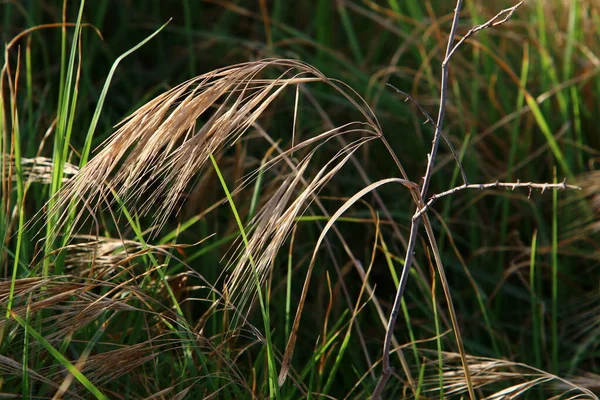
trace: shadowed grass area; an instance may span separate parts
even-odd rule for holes
[[[0,80],[0,109],[2,188],[0,223],[2,280],[0,284],[0,394],[31,398],[278,398],[369,398],[387,364],[382,352],[386,329],[412,239],[415,247],[397,323],[390,333],[392,373],[381,398],[598,398],[598,344],[600,339],[599,250],[600,137],[597,126],[600,61],[599,31],[600,5],[591,0],[526,2],[505,23],[477,32],[458,47],[449,64],[443,134],[428,190],[421,194],[440,100],[442,71],[455,3],[355,0],[291,2],[281,0],[147,1],[0,2],[0,34],[6,46]],[[473,0],[463,3],[454,41],[518,2]],[[427,207],[419,234],[411,238],[416,202]],[[561,190],[563,179],[582,190]]]

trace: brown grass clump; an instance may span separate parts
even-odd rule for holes
[[[153,209],[153,219],[158,227],[163,226],[169,216],[178,211],[181,204],[180,199],[201,170],[206,168],[211,156],[236,141],[255,124],[264,112],[284,90],[309,83],[323,82],[350,101],[364,118],[364,122],[350,122],[305,139],[282,152],[263,166],[265,171],[294,154],[303,156],[296,165],[288,165],[292,170],[254,218],[248,231],[249,241],[247,250],[240,244],[235,254],[235,266],[228,285],[229,298],[243,310],[251,301],[256,287],[251,279],[254,267],[262,283],[268,274],[270,264],[295,223],[295,219],[305,211],[314,197],[360,146],[370,140],[381,137],[381,131],[376,119],[365,104],[355,99],[355,94],[338,82],[328,79],[311,66],[294,60],[270,59],[227,67],[205,74],[181,84],[152,100],[128,117],[111,137],[105,141],[97,154],[57,195],[55,204],[48,213],[58,216],[65,229],[66,213],[70,208],[78,209],[73,226],[82,226],[89,218],[90,213],[118,202],[133,207],[138,215],[146,215]],[[306,177],[306,171],[312,157],[322,144],[337,136],[351,134],[360,135],[337,152],[313,177]],[[238,190],[248,183],[248,178],[239,186]],[[271,74],[276,77],[269,79],[262,76]]]
[[[479,392],[478,398],[493,400],[522,398],[528,391],[542,391],[548,398],[559,399],[598,399],[581,380],[568,380],[539,369],[520,363],[503,360],[469,355],[467,358],[473,386]],[[467,392],[467,383],[465,379],[459,353],[442,352],[443,369],[441,375],[437,369],[438,363],[436,352],[434,360],[430,361],[431,375],[424,378],[424,387],[428,397],[438,398],[438,393],[443,393],[445,397],[453,397],[461,395]],[[494,391],[496,384],[504,389]],[[432,352],[428,350],[423,350],[424,355]],[[553,396],[548,395],[553,392]]]

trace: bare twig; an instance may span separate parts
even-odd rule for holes
[[[470,37],[477,32],[488,28],[497,26],[502,24],[509,20],[513,14],[523,3],[521,0],[519,3],[512,7],[502,10],[491,19],[485,23],[474,27],[467,32],[463,37],[452,49],[446,56],[443,63],[447,64],[458,48]]]
[[[416,242],[421,218],[424,214],[420,211],[424,207],[423,200],[427,194],[432,175],[440,139],[443,135],[441,130],[443,125],[447,92],[449,61],[458,48],[468,37],[481,30],[504,23],[511,17],[514,12],[523,2],[519,3],[515,6],[502,11],[487,22],[472,29],[454,46],[454,39],[458,24],[460,11],[462,7],[462,0],[457,0],[444,59],[441,66],[442,70],[440,97],[437,121],[435,125],[435,132],[424,178],[416,211],[412,219],[408,246],[402,271],[396,295],[390,316],[385,338],[382,358],[383,371],[379,381],[373,393],[372,399],[380,399],[383,389],[394,371],[389,362],[389,358],[391,346],[391,338],[408,278],[408,273],[413,261]],[[475,399],[474,391],[464,350],[460,340],[460,333],[457,325],[453,319],[453,324],[465,375],[466,384],[470,398]],[[429,240],[434,240],[429,222],[427,223]],[[465,180],[465,186],[469,186]]]
[[[538,189],[542,194],[547,190],[564,190],[566,189],[581,190],[581,187],[567,184],[566,179],[559,183],[555,184],[545,183],[521,182],[518,179],[517,182],[502,182],[496,181],[491,183],[481,184],[467,184],[455,187],[446,191],[431,196],[427,202],[415,215],[417,218],[427,212],[433,203],[439,199],[446,196],[451,195],[462,190],[471,189],[483,190],[501,187],[511,190],[515,190],[517,188],[525,188],[529,189],[529,198],[534,189]]]
[[[391,314],[389,320],[384,343],[384,348],[382,358],[383,370],[382,374],[373,394],[372,398],[378,400],[381,396],[383,390],[393,371],[389,362],[389,355],[391,347],[391,337],[400,307],[401,299],[405,289],[408,278],[408,273],[413,260],[414,251],[420,222],[420,217],[412,217],[411,228],[405,260]],[[420,203],[425,192],[426,194],[433,170],[433,164],[439,143],[440,133],[444,117],[448,71],[448,65],[446,61],[452,48],[459,18],[459,14],[462,4],[462,0],[457,0],[451,31],[449,36],[445,59],[442,65],[442,73],[440,99],[440,103],[438,112],[438,116],[431,152],[428,156],[428,164],[422,187]],[[421,209],[421,203],[416,208]]]

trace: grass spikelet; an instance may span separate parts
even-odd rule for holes
[[[479,397],[491,400],[510,399],[520,398],[528,392],[534,392],[543,393],[547,398],[552,393],[557,398],[578,398],[599,399],[586,386],[557,376],[545,371],[520,363],[492,358],[469,356],[467,358],[474,388],[479,392]],[[457,398],[467,392],[467,387],[459,353],[443,352],[443,372],[444,394],[449,398]],[[440,380],[436,369],[437,359],[430,362],[431,377],[425,377],[424,384],[427,393],[435,394],[440,391],[439,384]],[[425,353],[431,352],[425,349]]]
[[[254,124],[276,98],[289,86],[318,82],[327,84],[349,101],[366,120],[361,122],[352,122],[305,139],[265,164],[264,169],[271,168],[290,154],[304,150],[310,152],[296,165],[292,165],[293,170],[270,199],[256,215],[252,223],[250,245],[251,253],[257,255],[259,275],[262,281],[267,274],[269,265],[293,226],[295,219],[304,212],[314,197],[344,164],[352,153],[369,140],[380,137],[380,128],[368,108],[351,90],[336,82],[330,80],[308,65],[294,60],[269,59],[220,69],[187,81],[150,101],[123,121],[113,135],[103,143],[95,156],[57,193],[55,205],[48,213],[61,216],[61,228],[65,228],[65,210],[71,206],[78,210],[73,226],[81,226],[89,217],[89,213],[113,205],[111,190],[128,206],[132,206],[138,215],[143,216],[154,210],[153,221],[160,228],[169,216],[180,208],[182,196],[191,183],[205,167],[211,155],[234,143]],[[336,135],[358,134],[360,138],[343,148],[311,178],[303,176],[315,151],[324,143]],[[237,261],[228,285],[232,299],[244,308],[252,297],[248,282],[247,252],[239,250],[235,257]],[[261,76],[277,74],[275,78],[268,79]],[[301,181],[306,187],[298,187]]]
[[[600,298],[598,288],[600,189],[597,114],[600,85],[599,5],[597,0],[542,2],[465,0],[421,2],[316,0],[290,7],[287,1],[216,0],[128,1],[112,8],[109,1],[4,1],[0,7],[0,34],[6,44],[0,75],[0,269],[0,397],[71,399],[298,398],[597,399],[599,394],[597,352],[600,335]]]
[[[45,157],[41,157],[29,158],[21,157],[21,167],[24,181],[28,182],[37,182],[45,184],[51,184],[52,180],[52,170],[53,166],[52,159]],[[76,166],[65,162],[63,173],[63,183],[66,182],[76,174],[80,168]],[[14,159],[6,155],[3,158],[5,164],[3,168],[4,172],[13,171],[11,180],[16,181],[18,178],[16,174],[16,168],[14,165]]]

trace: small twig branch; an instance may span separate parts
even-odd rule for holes
[[[382,373],[371,399],[379,400],[386,384],[394,371],[389,362],[391,346],[391,339],[400,308],[401,301],[407,282],[409,273],[414,257],[414,252],[421,218],[423,214],[419,212],[424,206],[422,199],[426,198],[433,172],[435,161],[440,139],[443,135],[442,131],[447,93],[449,62],[452,56],[461,44],[476,32],[493,26],[497,26],[507,21],[518,7],[523,4],[522,0],[515,6],[501,12],[484,24],[474,27],[454,46],[454,39],[458,26],[459,16],[463,1],[457,0],[444,59],[441,66],[442,72],[438,114],[431,150],[428,156],[426,171],[421,188],[420,196],[414,200],[419,204],[411,221],[411,229],[404,263],[386,332],[382,357],[382,363],[383,369]],[[459,347],[470,399],[475,399],[473,387],[463,348],[459,342]],[[459,332],[455,332],[456,337],[460,338]],[[466,187],[468,181],[463,177]]]
[[[506,22],[511,18],[513,14],[525,1],[522,1],[512,7],[502,10],[492,18],[485,23],[474,27],[467,32],[452,49],[446,56],[443,62],[443,65],[448,63],[450,59],[461,45],[474,34],[479,31],[492,27],[498,26]]]
[[[448,137],[441,128],[439,128],[433,119],[412,96],[405,92],[388,83],[387,85],[399,93],[406,97],[405,101],[409,100],[414,104],[425,117],[429,123],[431,123],[440,133],[447,144],[459,168],[464,184],[468,184],[468,180],[466,174],[460,161],[457,153],[454,147]]]
[[[518,188],[525,188],[529,189],[529,198],[531,195],[533,190],[536,189],[543,193],[547,190],[564,190],[566,189],[581,190],[581,187],[567,184],[566,179],[559,183],[554,184],[546,183],[520,182],[518,179],[517,182],[502,182],[496,181],[491,183],[481,184],[467,184],[455,187],[446,191],[431,196],[427,202],[412,218],[423,216],[422,215],[427,212],[434,202],[443,197],[448,196],[463,190],[470,189],[483,190],[488,189],[499,188],[499,187],[508,189],[512,191]]]

